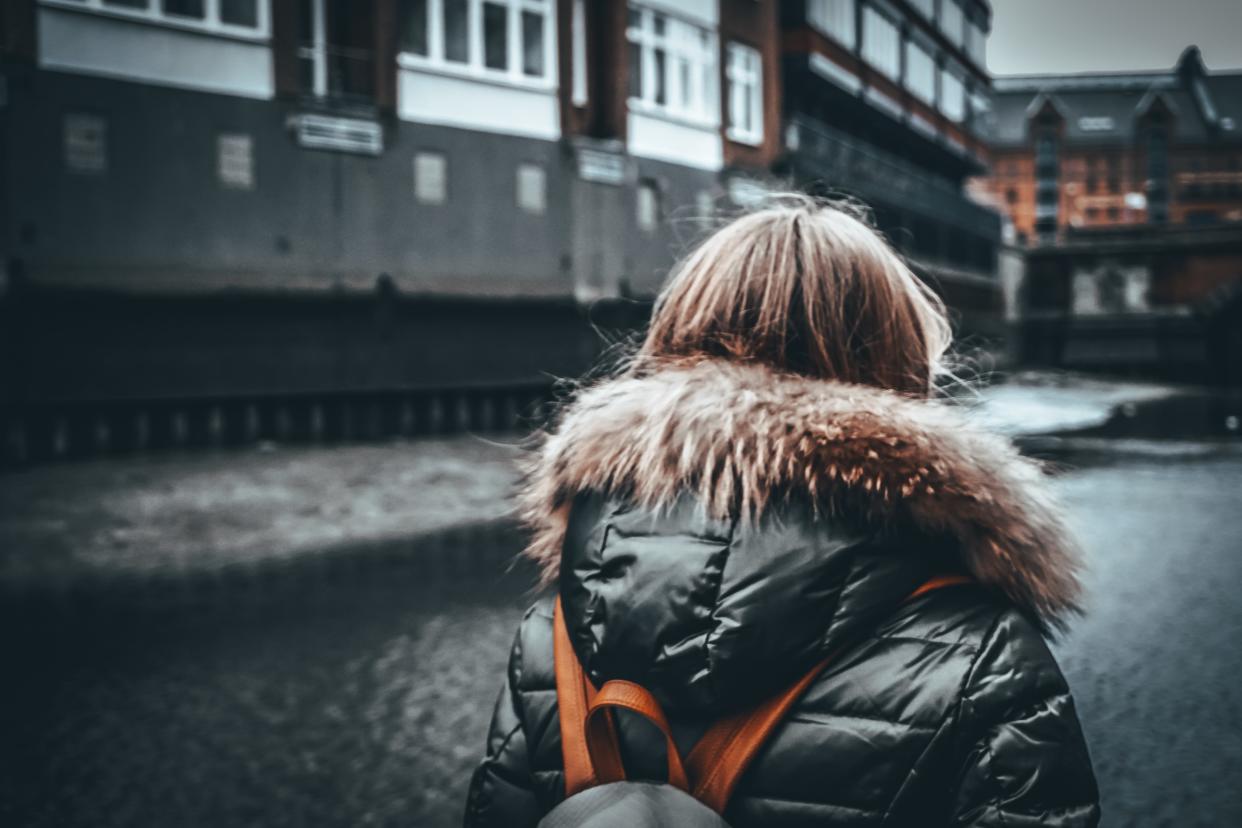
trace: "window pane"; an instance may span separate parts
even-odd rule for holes
[[[505,71],[508,69],[508,11],[504,5],[493,3],[483,3],[484,64],[487,68]]]
[[[728,59],[726,75],[729,86],[728,90],[730,138],[738,140],[758,142],[762,140],[762,94],[761,89],[762,67],[758,51],[744,44],[730,43],[728,47]]]
[[[424,56],[428,56],[428,0],[405,0],[403,12],[401,48],[405,51]]]
[[[855,21],[855,0],[810,0],[808,8],[808,20],[813,26],[849,48],[853,48],[856,42]]]
[[[863,55],[866,60],[890,78],[894,79],[898,77],[900,67],[899,40],[898,30],[895,24],[882,14],[869,7],[864,11]]]
[[[643,94],[642,81],[642,50],[639,44],[630,42],[628,52],[629,92],[630,97],[641,99]]]
[[[942,0],[940,8],[940,24],[941,28],[952,42],[957,45],[961,45],[963,40],[963,15],[961,7],[957,0]]]
[[[715,75],[716,69],[714,62],[703,65],[701,71],[701,98],[702,104],[699,108],[703,116],[713,117],[717,114],[716,95],[717,88]]]
[[[688,109],[692,107],[694,98],[691,87],[693,82],[691,73],[690,64],[685,58],[676,58],[675,63],[677,68],[678,78],[678,84],[680,91],[680,99],[674,103],[684,109]]]
[[[667,103],[666,70],[666,55],[664,49],[654,49],[654,100],[656,104],[663,105]]]
[[[658,186],[654,181],[645,180],[640,183],[637,190],[637,223],[640,229],[650,232],[656,229],[660,220],[660,198]]]
[[[930,104],[934,102],[935,92],[935,68],[931,55],[919,45],[912,41],[906,41],[906,75],[905,82],[908,89],[917,97],[926,103]]]
[[[469,61],[469,19],[468,0],[443,0],[444,12],[444,39],[445,59],[454,62],[465,63]]]
[[[751,114],[749,100],[751,90],[748,84],[738,80],[733,80],[730,95],[730,120],[733,131],[748,135],[752,132]]]
[[[327,43],[326,48],[328,93],[333,96],[369,98],[374,94],[375,68],[373,52],[374,30],[373,5],[356,3],[349,0],[324,0]]]
[[[149,6],[149,0],[104,0],[104,5],[138,9],[147,9]]]
[[[523,74],[534,77],[542,77],[545,73],[544,21],[544,15],[538,12],[522,11]]]
[[[220,0],[220,16],[221,22],[232,25],[254,28],[258,26],[258,0]]]
[[[299,67],[299,79],[300,89],[305,92],[310,93],[314,91],[315,67],[315,59],[307,54],[299,55],[298,63]]]
[[[966,49],[968,54],[977,62],[981,64],[985,62],[986,56],[986,36],[981,26],[977,23],[973,21],[968,21],[966,28]]]
[[[299,5],[297,18],[299,33],[299,41],[302,46],[312,46],[314,39],[314,4],[313,0],[303,0]]]
[[[583,106],[588,103],[587,55],[585,8],[585,0],[574,0],[572,23],[572,63],[571,72],[572,78],[571,101],[576,106]]]
[[[952,72],[941,70],[941,111],[954,122],[961,122],[965,116],[965,110],[964,87],[962,81]]]
[[[204,14],[204,0],[162,0],[163,11],[168,15],[202,20]]]

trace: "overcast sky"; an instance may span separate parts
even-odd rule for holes
[[[1184,48],[1192,43],[1199,46],[1209,70],[1242,69],[1242,0],[990,0],[994,11],[992,34],[988,43],[988,66],[995,75],[1031,73],[1167,69],[1173,65]]]

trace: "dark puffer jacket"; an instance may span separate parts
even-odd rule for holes
[[[593,681],[626,678],[650,688],[668,713],[683,756],[714,718],[779,691],[828,654],[835,658],[779,727],[743,778],[725,816],[734,826],[859,825],[1085,826],[1098,824],[1097,792],[1091,764],[1066,684],[1043,639],[1072,612],[1076,582],[1069,544],[1035,467],[998,440],[973,431],[953,410],[880,392],[773,374],[760,368],[700,362],[609,382],[583,394],[543,445],[525,491],[527,515],[536,536],[529,552],[557,573],[574,650]],[[468,826],[532,826],[564,796],[549,598],[529,610],[519,629],[482,764],[472,780],[465,819]],[[664,779],[663,739],[643,722],[619,716],[622,750],[630,778]],[[905,600],[928,576],[964,570],[976,581]]]

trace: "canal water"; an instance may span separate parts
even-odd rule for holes
[[[0,611],[0,641],[4,655],[0,703],[0,826],[344,826],[439,826],[459,823],[469,773],[482,750],[487,724],[515,626],[534,596],[531,570],[502,566],[518,541],[497,534],[487,555],[471,549],[470,566],[430,569],[385,562],[290,589],[271,579],[236,589],[215,589],[207,600],[189,589],[150,603],[102,595],[29,599]],[[1047,445],[1062,469],[1056,481],[1087,551],[1088,614],[1056,648],[1073,688],[1101,782],[1107,826],[1242,825],[1242,687],[1242,601],[1242,452],[1228,440],[1127,440]]]

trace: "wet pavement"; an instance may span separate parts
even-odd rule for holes
[[[1234,447],[1206,445],[1213,451],[1198,453],[1189,444],[1183,457],[1131,453],[1112,456],[1111,465],[1069,473],[1058,481],[1087,552],[1087,614],[1056,649],[1074,693],[1101,784],[1106,826],[1242,826],[1242,651],[1242,604],[1237,597],[1242,578],[1242,457]]]
[[[514,629],[532,595],[529,570],[509,572],[495,558],[484,572],[456,573],[380,567],[273,596],[260,590],[181,607],[135,610],[104,600],[71,611],[58,602],[0,613],[5,679],[0,691],[0,826],[432,826],[458,823],[468,772],[477,760]]]

